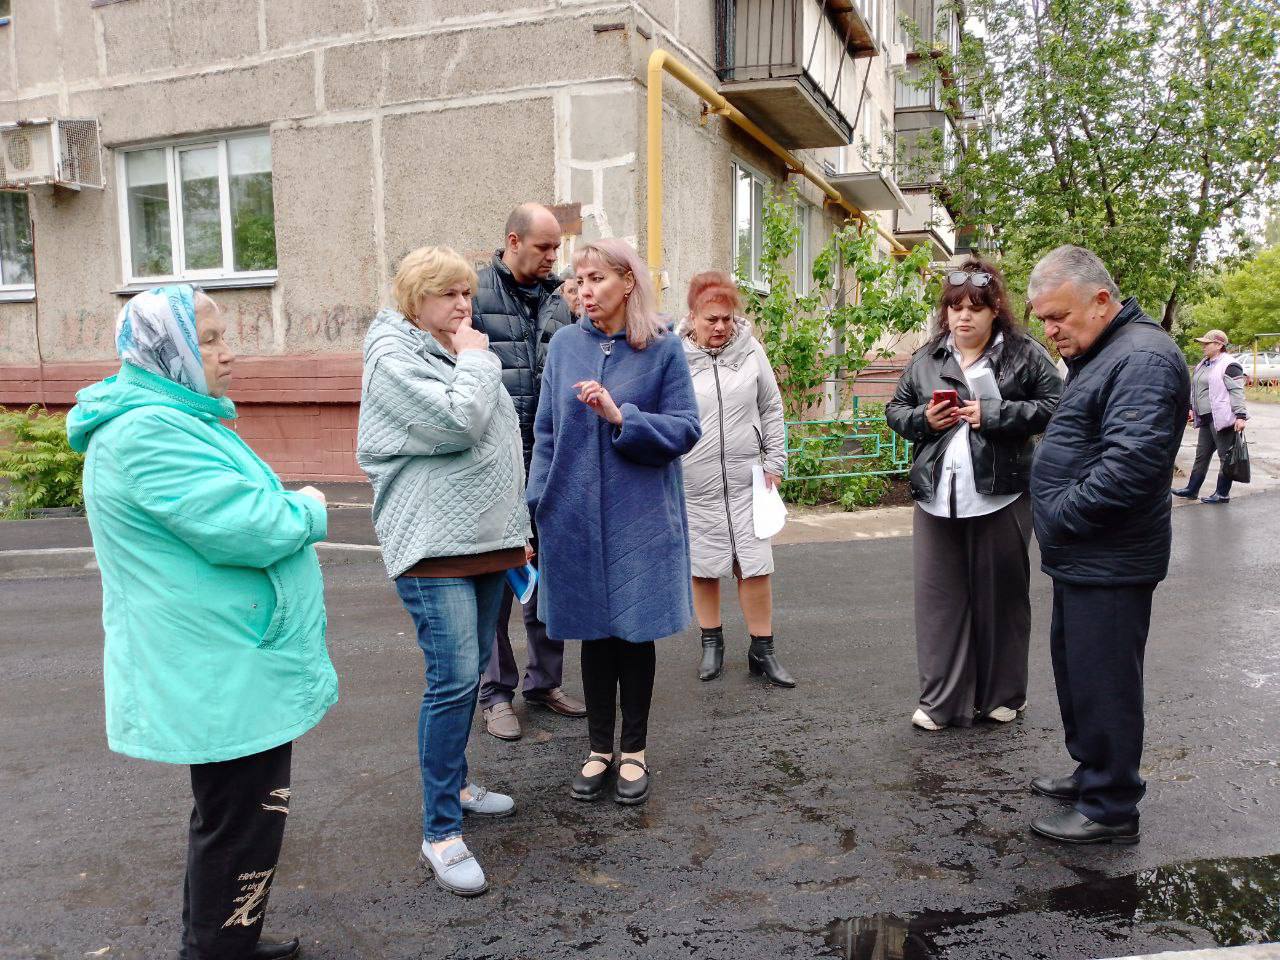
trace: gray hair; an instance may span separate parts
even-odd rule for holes
[[[1041,294],[1067,283],[1093,291],[1100,289],[1106,290],[1114,300],[1120,300],[1120,291],[1107,268],[1098,256],[1088,249],[1072,245],[1064,245],[1056,248],[1043,257],[1035,266],[1029,276],[1027,293],[1028,299],[1034,300]]]

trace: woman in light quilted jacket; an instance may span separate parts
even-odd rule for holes
[[[524,565],[531,558],[520,431],[513,402],[502,385],[500,361],[488,348],[488,338],[471,327],[471,299],[478,281],[473,267],[448,247],[423,247],[405,256],[392,285],[397,308],[379,311],[366,336],[356,459],[374,486],[373,521],[389,574],[413,622],[426,665],[426,684],[419,716],[418,745],[423,791],[423,836],[420,858],[446,890],[466,897],[488,889],[484,873],[462,840],[462,815],[504,816],[514,812],[513,799],[468,782],[465,753],[481,677],[489,660],[507,571]]]
[[[749,670],[775,685],[790,688],[796,683],[774,654],[771,575],[774,567],[770,541],[755,537],[753,518],[753,466],[762,465],[766,485],[778,486],[786,463],[783,405],[776,379],[762,345],[753,337],[750,322],[736,316],[743,306],[734,278],[722,271],[706,271],[691,278],[688,296],[689,315],[679,327],[699,406],[703,430],[701,440],[683,460],[685,494],[690,526],[693,605],[701,627],[703,654],[698,677],[705,682],[716,679],[723,670],[724,644],[720,602],[720,579],[736,578],[739,600],[751,639],[748,655]]]
[[[265,943],[259,937],[289,810],[292,741],[318,723],[337,696],[337,679],[326,650],[323,581],[313,544],[326,537],[327,519],[323,494],[311,488],[292,493],[223,420],[235,420],[235,406],[227,397],[234,357],[225,340],[226,323],[215,303],[186,284],[142,292],[125,304],[116,323],[120,373],[80,391],[67,423],[70,445],[87,453],[84,475],[86,509],[102,580],[106,722],[110,749],[140,759],[189,765],[194,807],[190,821],[184,890],[182,958],[200,960],[232,956],[276,960],[297,956],[300,942]]]

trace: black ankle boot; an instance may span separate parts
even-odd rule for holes
[[[772,635],[764,636],[752,635],[748,656],[749,671],[754,675],[764,675],[772,684],[788,688],[794,687],[796,682],[776,658],[774,651],[774,640]]]
[[[698,678],[703,681],[711,681],[721,674],[723,667],[724,651],[723,626],[714,628],[702,630],[702,638],[703,654]]]

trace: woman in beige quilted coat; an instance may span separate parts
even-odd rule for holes
[[[702,630],[703,657],[699,677],[706,682],[719,676],[723,668],[724,645],[720,603],[720,579],[731,576],[737,580],[739,601],[751,638],[747,661],[750,671],[781,687],[794,687],[795,681],[776,659],[772,626],[771,576],[774,568],[770,542],[755,537],[752,506],[752,465],[762,464],[767,484],[778,485],[786,462],[782,401],[777,382],[762,345],[753,337],[750,323],[737,315],[743,306],[734,280],[722,271],[707,271],[692,278],[688,298],[689,314],[679,328],[697,396],[703,429],[701,440],[683,460],[684,484],[690,532],[694,608]]]

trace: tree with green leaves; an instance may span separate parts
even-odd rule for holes
[[[1254,337],[1260,334],[1280,332],[1280,246],[1259,251],[1255,256],[1221,276],[1216,285],[1218,292],[1188,309],[1188,332],[1195,337],[1213,328],[1225,330],[1232,344],[1250,348]],[[1270,339],[1261,346],[1265,348],[1280,346],[1280,340]]]
[[[749,317],[779,379],[787,419],[800,421],[821,398],[828,381],[850,383],[875,360],[892,356],[901,337],[926,327],[935,290],[925,276],[929,261],[927,248],[920,246],[899,260],[881,251],[875,225],[848,225],[836,231],[814,258],[808,294],[799,295],[793,273],[801,230],[794,211],[795,198],[773,195],[766,199],[762,225],[761,288],[742,282]]]
[[[1012,279],[1022,280],[1039,257],[1062,242],[1093,248],[1111,268],[1121,288],[1171,328],[1180,306],[1199,298],[1198,282],[1209,255],[1244,237],[1229,228],[1276,193],[1280,171],[1280,5],[1261,0],[966,0],[947,7],[936,29],[945,30],[948,17],[978,17],[986,24],[985,41],[967,35],[956,52],[919,35],[916,44],[934,47],[923,60],[923,83],[941,83],[945,110],[960,126],[970,126],[941,191],[962,226],[989,225]],[[988,130],[974,124],[974,117],[990,117]]]

